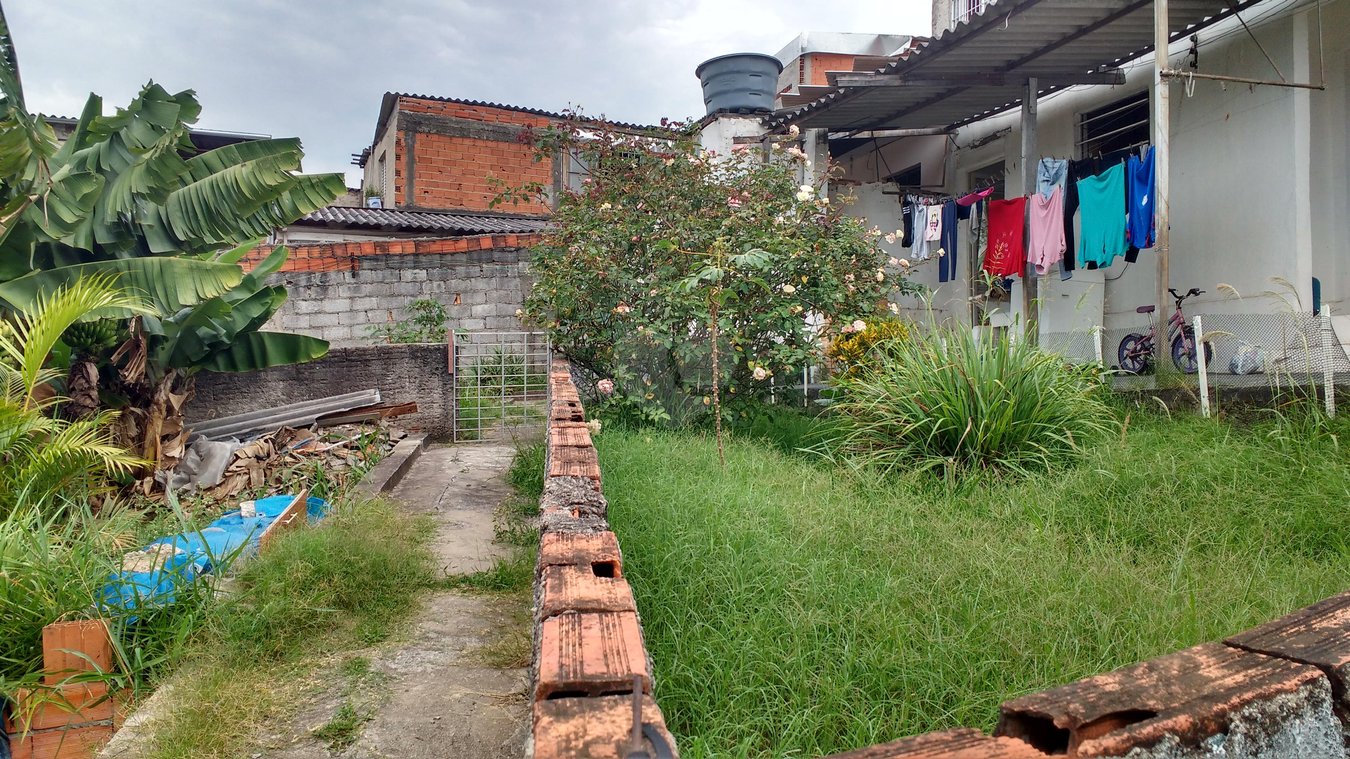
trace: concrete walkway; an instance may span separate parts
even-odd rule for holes
[[[373,713],[356,742],[335,756],[354,759],[519,759],[529,730],[529,714],[524,693],[528,682],[526,669],[496,669],[484,663],[481,650],[523,623],[495,598],[445,590],[428,597],[405,643],[380,649],[371,656],[371,670],[382,679],[369,707]],[[445,575],[470,573],[490,568],[506,549],[494,543],[494,508],[513,493],[504,478],[516,451],[512,447],[491,443],[428,448],[390,495],[408,511],[431,514],[437,526],[432,546]],[[322,696],[300,715],[295,743],[262,756],[284,759],[325,759],[335,755],[307,732],[331,719],[345,697],[340,691]]]

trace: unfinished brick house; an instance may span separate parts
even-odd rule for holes
[[[292,255],[280,277],[290,290],[290,299],[273,321],[277,327],[321,337],[338,346],[369,344],[371,326],[403,318],[408,304],[423,297],[440,301],[450,314],[449,328],[460,330],[519,330],[517,313],[528,290],[528,252],[548,226],[549,201],[492,207],[501,190],[536,182],[555,192],[564,186],[579,186],[585,170],[569,158],[536,160],[528,135],[566,118],[564,114],[507,105],[390,92],[383,96],[371,145],[352,157],[363,170],[360,208],[333,206],[313,212],[277,234],[275,241],[292,247]],[[641,133],[651,128],[625,124],[619,127]]]

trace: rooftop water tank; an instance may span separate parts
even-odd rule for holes
[[[755,53],[738,53],[711,58],[699,65],[695,72],[701,81],[707,114],[722,112],[763,112],[772,110],[777,88],[778,77],[784,66],[775,56]]]

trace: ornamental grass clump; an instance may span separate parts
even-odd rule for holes
[[[883,470],[940,470],[951,476],[982,469],[1022,474],[1053,469],[1081,456],[1085,447],[1109,434],[1118,425],[1106,399],[1102,378],[1094,369],[1069,366],[1059,357],[1005,336],[976,338],[966,331],[932,330],[907,340],[887,341],[875,354],[875,361],[853,376],[840,376],[835,382],[840,393],[834,407],[840,417],[839,449]]]

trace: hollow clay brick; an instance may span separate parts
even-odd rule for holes
[[[93,671],[110,672],[113,662],[112,648],[106,625],[103,621],[95,619],[52,623],[42,629],[44,671],[43,682],[50,685],[57,684],[75,673]]]
[[[642,678],[644,692],[650,692],[650,680],[641,631],[636,614],[631,612],[614,613],[569,613],[545,619],[540,627],[536,700],[586,695],[595,696],[631,691],[635,675]]]
[[[545,533],[541,538],[538,561],[539,566],[545,568],[553,566],[589,566],[597,561],[611,564],[614,568],[615,576],[622,577],[622,567],[620,550],[615,534],[611,531],[594,533],[565,533],[555,532]]]
[[[896,741],[834,755],[826,759],[1044,759],[1047,755],[1020,740],[1006,737],[989,737],[976,730],[968,728],[959,728],[900,739]]]
[[[537,702],[534,707],[534,759],[626,759],[630,749],[630,735],[633,718],[631,696],[616,695],[594,698],[568,698]],[[650,725],[674,748],[675,742],[665,727],[663,716],[651,696],[644,696],[641,712],[642,724]],[[650,742],[644,741],[648,756],[658,756],[655,748]]]
[[[33,732],[20,738],[12,739],[11,748],[12,759],[91,759],[111,738],[115,731],[111,724],[105,725],[92,725],[68,730],[62,729]]]
[[[53,688],[31,689],[20,689],[17,694],[17,706],[6,719],[7,733],[11,734],[32,731],[40,731],[87,723],[114,720],[115,703],[108,695],[108,685],[102,682],[60,685]]]
[[[568,612],[637,612],[632,591],[627,581],[619,577],[609,576],[598,576],[596,572],[609,565],[599,563],[594,565],[578,566],[552,566],[544,568],[542,593],[539,603],[540,619],[546,619]]]
[[[548,476],[553,477],[565,476],[576,477],[586,477],[596,481],[600,480],[600,473],[597,453],[593,447],[584,448],[566,447],[559,447],[551,449]]]
[[[1326,718],[1331,719],[1329,693],[1320,671],[1313,667],[1239,650],[1217,643],[1209,643],[1003,703],[996,735],[1020,738],[1042,750],[1074,756],[1119,756],[1166,742],[1194,747],[1209,739],[1228,734],[1237,714],[1260,712],[1262,705],[1285,697],[1325,699]],[[1259,728],[1272,733],[1280,727],[1272,722]]]
[[[556,447],[591,447],[593,443],[588,428],[584,423],[570,422],[556,422],[549,427],[549,445]]]
[[[1346,691],[1350,682],[1350,592],[1345,592],[1227,639],[1227,644],[1251,651],[1275,656],[1319,667],[1330,678],[1343,713],[1350,714],[1350,694]]]

